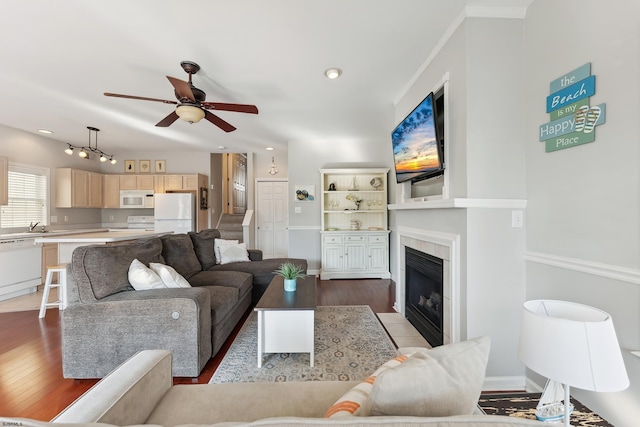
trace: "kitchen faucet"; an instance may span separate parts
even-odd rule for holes
[[[29,232],[32,232],[39,223],[40,222],[37,222],[34,224],[31,222],[29,226]]]

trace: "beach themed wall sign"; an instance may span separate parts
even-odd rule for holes
[[[545,151],[550,152],[573,147],[595,141],[595,127],[605,123],[606,113],[606,103],[590,106],[590,97],[595,94],[595,76],[591,74],[591,64],[588,63],[550,82],[550,94],[546,99],[546,111],[550,116],[550,122],[539,126],[539,140],[545,142]]]

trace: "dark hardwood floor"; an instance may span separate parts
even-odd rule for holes
[[[60,315],[56,309],[50,309],[44,319],[38,319],[38,311],[31,311],[8,313],[0,313],[0,416],[30,418],[47,422],[98,381],[66,379],[62,378]],[[344,280],[318,281],[317,293],[319,305],[369,305],[375,313],[393,312],[392,304],[395,299],[395,284],[389,280],[360,279],[362,280]],[[243,322],[241,321],[218,354],[209,361],[198,378],[174,378],[174,383],[207,383],[220,363]],[[244,316],[248,316],[250,309]]]

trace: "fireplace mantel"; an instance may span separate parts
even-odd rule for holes
[[[456,208],[460,209],[473,208],[483,208],[522,209],[526,208],[527,200],[523,199],[489,199],[467,198],[453,198],[445,199],[433,198],[430,196],[417,198],[407,199],[402,203],[388,205],[388,210],[436,209],[447,209]]]

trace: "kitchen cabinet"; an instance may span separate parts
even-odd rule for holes
[[[103,186],[103,208],[120,208],[120,199],[119,195],[120,189],[120,175],[104,175]]]
[[[155,184],[154,179],[154,175],[138,175],[136,176],[137,186],[137,190],[149,190],[153,192]]]
[[[8,205],[8,158],[0,156],[0,205]]]
[[[344,278],[390,278],[389,265],[389,232],[387,226],[387,180],[388,168],[354,168],[352,169],[321,169],[321,189],[320,193],[322,262],[321,279]]]
[[[198,191],[200,186],[207,186],[208,179],[206,175],[198,174],[188,174],[186,175],[164,175],[163,180],[164,192],[181,191]],[[205,184],[201,185],[203,178]]]
[[[98,173],[88,172],[88,207],[93,208],[101,208],[103,203],[103,175]]]
[[[77,169],[67,168],[56,168],[55,189],[55,206],[58,208],[98,208],[102,207],[102,174]]]
[[[164,184],[164,188],[165,192],[178,191],[183,190],[183,175],[165,175],[163,178]]]
[[[46,277],[47,270],[47,266],[52,265],[58,265],[58,243],[46,243],[42,245],[42,258],[41,275],[43,282]],[[53,281],[55,283],[59,283],[57,278],[58,274],[54,272]]]
[[[119,189],[122,190],[137,190],[138,181],[136,175],[120,175],[119,178]]]

